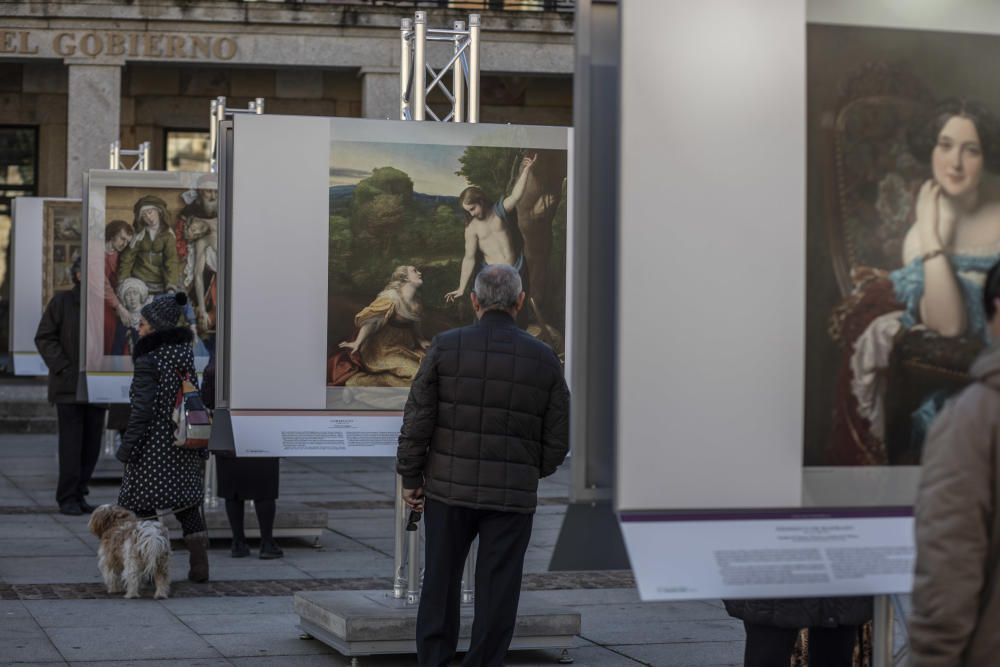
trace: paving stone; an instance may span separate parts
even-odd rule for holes
[[[52,583],[66,583],[95,582],[101,580],[95,555],[88,556],[38,556],[30,558],[4,558],[0,581],[10,584],[43,582]]]
[[[66,538],[68,535],[65,528],[51,516],[41,515],[17,515],[13,516],[4,516],[2,520],[4,533],[8,535],[16,535],[21,539]],[[82,519],[83,523],[86,524],[86,519]],[[82,520],[79,516],[75,519]]]
[[[251,657],[229,657],[230,664],[240,667],[349,667],[351,658],[344,657],[331,648],[329,653],[309,655],[281,656]],[[411,656],[408,660],[403,656],[365,656],[362,663],[362,667],[400,667],[400,665],[416,665],[416,656]],[[317,643],[322,643],[315,640],[302,640]]]
[[[391,518],[379,519],[366,518],[362,519],[348,519],[337,516],[333,516],[329,519],[328,526],[333,531],[352,538],[385,538],[392,539],[393,533],[393,522]]]
[[[269,614],[294,614],[293,598],[290,594],[278,597],[224,597],[202,598],[171,598],[160,602],[161,605],[177,616],[183,618],[189,615],[208,615],[213,614],[234,615]]]
[[[135,661],[129,660],[99,661],[76,661],[69,663],[70,667],[219,667],[233,664],[223,657],[217,659],[206,659],[158,660],[151,662],[147,660]]]
[[[63,665],[62,657],[54,645],[45,635],[38,637],[29,637],[14,639],[0,639],[0,656],[3,656],[3,660],[14,664],[55,662]]]
[[[40,555],[56,556],[77,555],[92,556],[96,553],[94,549],[79,539],[62,537],[63,538],[36,538],[14,539],[0,539],[0,558],[13,557],[36,557]]]
[[[225,634],[287,633],[296,637],[300,632],[298,628],[299,616],[292,611],[287,613],[251,614],[178,614],[178,618],[187,626],[202,636]]]
[[[569,649],[569,654],[574,660],[573,667],[634,667],[647,664],[619,654],[610,649],[598,646],[589,645],[584,647]],[[508,651],[503,664],[513,667],[553,667],[558,664],[559,651]],[[670,663],[656,663],[665,667]],[[669,667],[682,667],[679,665],[669,665]]]
[[[167,627],[180,624],[171,612],[159,604],[149,604],[147,599],[132,600],[126,601],[120,598],[103,600],[93,600],[25,601],[24,605],[43,628],[79,628],[115,626],[119,627],[146,626]]]
[[[629,644],[742,641],[745,637],[742,622],[732,619],[697,620],[693,621],[680,618],[671,618],[669,608],[662,608],[660,603],[644,603],[639,605],[609,605],[590,610],[584,618],[581,636],[601,645],[618,645]]]
[[[206,635],[202,638],[212,645],[218,652],[227,657],[276,656],[294,656],[315,654],[330,655],[336,651],[319,641],[298,639],[298,633],[267,632],[252,634],[224,634]]]
[[[651,664],[674,665],[683,665],[687,667],[715,667],[723,665],[731,665],[738,667],[743,663],[744,641],[730,641],[728,642],[696,642],[665,644],[650,644],[615,646],[609,648],[641,661]]]
[[[134,626],[124,633],[118,626],[52,628],[46,629],[51,641],[63,656],[71,661],[112,661],[128,655],[138,661],[165,659],[204,658],[217,658],[221,655],[203,638],[181,624],[176,625]]]

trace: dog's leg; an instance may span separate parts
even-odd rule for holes
[[[109,594],[115,594],[123,592],[124,588],[122,584],[122,576],[118,573],[110,570],[103,573],[104,575],[104,580]]]
[[[98,552],[98,566],[109,594],[114,594],[122,592],[120,573],[116,572],[112,563],[110,563],[103,545],[100,545]]]
[[[165,599],[169,597],[170,584],[169,565],[169,552],[157,559],[156,566],[153,577],[155,585],[154,599]]]
[[[130,557],[126,561],[123,573],[122,573],[125,584],[125,599],[140,598],[141,571],[134,558]]]

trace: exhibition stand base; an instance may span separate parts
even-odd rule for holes
[[[319,540],[328,523],[328,515],[325,510],[313,508],[300,503],[284,502],[278,500],[273,534],[275,538],[292,538],[313,539],[313,546],[320,547]],[[210,539],[230,539],[232,534],[223,504],[221,502],[215,507],[207,507],[203,510]],[[248,538],[260,538],[260,531],[256,515],[252,507],[247,504],[244,515],[245,533]],[[174,514],[168,514],[163,520],[174,539],[178,539],[181,534],[181,527]]]
[[[117,459],[112,456],[106,456],[102,454],[98,461],[93,473],[91,479],[104,482],[121,481],[123,474],[123,465]]]
[[[294,593],[294,608],[300,619],[300,628],[308,635],[334,648],[343,655],[351,657],[384,654],[416,654],[415,645],[417,605],[407,605],[405,599],[395,599],[389,591],[310,591]],[[542,592],[522,592],[513,639],[510,648],[514,650],[543,649],[566,649],[572,645],[575,637],[581,630],[581,617],[579,613],[545,603]],[[458,651],[468,650],[473,617],[472,604],[462,606]],[[561,661],[569,662],[565,653]]]

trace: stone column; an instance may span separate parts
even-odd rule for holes
[[[73,60],[67,60],[68,70],[67,167],[66,196],[79,198],[82,194],[82,174],[89,169],[107,169],[110,144],[119,138],[121,102],[121,77],[122,63],[93,64],[90,60],[85,65]]]
[[[386,67],[363,67],[360,73],[362,80],[362,115],[366,118],[399,120],[400,83],[398,68]]]

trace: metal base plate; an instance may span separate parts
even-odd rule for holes
[[[384,654],[412,654],[416,652],[415,636],[417,607],[395,599],[387,591],[311,591],[296,593],[294,597],[295,611],[300,617],[300,626],[304,632],[332,647],[345,656],[360,656]],[[514,634],[510,649],[515,650],[568,648],[573,645],[574,638],[580,631],[580,613],[544,604],[541,592],[522,592]],[[468,650],[473,614],[472,606],[463,606],[458,651]]]
[[[306,538],[319,539],[328,524],[328,513],[324,510],[309,507],[300,503],[284,502],[278,500],[273,535],[277,538]],[[210,539],[229,539],[232,535],[223,502],[219,501],[218,506],[205,509],[205,519]],[[247,503],[244,511],[245,533],[248,538],[260,538],[260,532],[255,513],[252,507]],[[174,536],[180,536],[180,525],[172,514],[165,517],[164,522]]]

